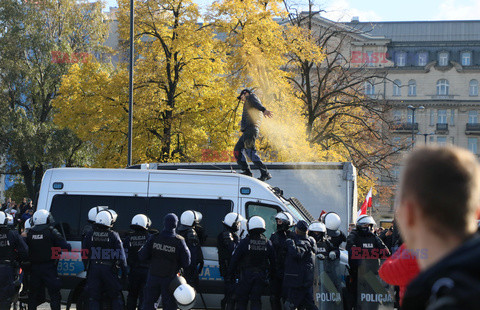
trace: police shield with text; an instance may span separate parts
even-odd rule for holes
[[[299,308],[309,310],[318,309],[315,304],[313,294],[314,270],[314,259],[316,251],[316,244],[315,240],[307,235],[308,225],[305,221],[301,220],[296,224],[295,231],[295,237],[287,240],[287,253],[285,263],[284,287],[286,288],[287,296],[284,306],[286,310],[293,310]]]
[[[184,269],[184,276],[188,284],[192,285],[194,288],[198,288],[199,278],[200,273],[203,268],[204,262],[203,254],[201,248],[200,240],[194,227],[202,218],[201,213],[192,210],[188,210],[183,212],[180,218],[180,224],[177,229],[178,234],[184,238],[191,255],[191,262],[189,266]]]
[[[234,299],[235,279],[237,275],[229,275],[228,272],[232,254],[239,243],[239,238],[238,234],[243,217],[237,213],[231,212],[225,216],[223,221],[224,229],[217,237],[217,246],[219,262],[220,274],[224,280],[224,297],[221,302],[221,309],[233,310],[235,305]]]
[[[144,310],[151,310],[155,309],[155,303],[161,294],[164,310],[170,310],[177,309],[177,301],[176,297],[170,288],[177,275],[181,268],[185,268],[190,265],[190,252],[185,242],[184,238],[174,233],[178,222],[178,218],[174,213],[170,213],[165,216],[163,229],[160,233],[150,236],[146,243],[140,250],[138,254],[140,261],[146,261],[150,260],[149,270],[144,293],[144,302],[142,308]],[[183,296],[183,294],[178,295]]]
[[[271,241],[275,251],[276,267],[276,273],[272,275],[271,288],[272,293],[270,299],[272,310],[280,310],[286,297],[283,288],[284,268],[287,251],[286,240],[295,236],[294,232],[289,229],[293,226],[293,217],[287,212],[281,211],[275,216],[277,227],[276,232],[271,235],[270,240]]]
[[[92,231],[86,234],[83,241],[82,247],[88,250],[88,267],[86,287],[86,291],[89,297],[89,310],[99,310],[103,292],[107,296],[113,310],[123,309],[123,303],[122,286],[118,272],[121,271],[122,277],[126,278],[127,266],[123,244],[118,233],[112,230],[113,225],[118,215],[112,209],[106,209],[99,212],[96,217],[96,222]]]
[[[53,252],[54,248],[71,251],[71,247],[57,230],[53,226],[53,219],[49,212],[45,210],[38,210],[33,215],[33,222],[34,226],[28,231],[26,242],[28,246],[29,254],[29,260],[31,264],[30,286],[33,288],[46,287],[50,298],[50,305],[52,310],[60,310],[61,294],[60,296],[61,281],[57,273],[56,261],[59,257],[54,257]],[[38,289],[30,289],[29,309],[36,309],[39,301],[43,299],[43,293]]]
[[[28,248],[23,238],[19,236],[18,232],[7,227],[8,220],[6,212],[0,211],[0,310],[6,310],[10,309],[13,297],[16,293],[16,287],[15,283],[16,279],[18,263],[21,261],[26,259],[28,255]]]
[[[265,221],[260,216],[253,216],[248,220],[247,225],[248,234],[245,238],[241,240],[238,246],[234,251],[229,269],[229,275],[234,274],[237,267],[240,269],[240,276],[238,286],[236,289],[236,309],[241,310],[246,310],[249,300],[251,310],[261,310],[261,295],[268,281],[269,273],[269,269],[272,274],[275,272],[275,255],[273,247],[270,241],[264,236],[265,228]]]
[[[132,219],[130,227],[131,227],[131,231],[127,235],[124,241],[124,247],[127,254],[127,263],[129,267],[128,284],[127,310],[133,310],[142,305],[143,301],[143,293],[148,273],[149,262],[140,262],[138,256],[138,252],[150,236],[148,230],[151,225],[151,221],[145,214],[137,214]]]
[[[349,255],[350,279],[347,283],[350,295],[349,304],[356,309],[377,309],[379,304],[384,301],[388,302],[388,295],[385,299],[385,295],[378,280],[378,270],[380,266],[380,259],[384,259],[391,254],[388,249],[378,236],[373,233],[373,227],[376,223],[371,216],[366,215],[362,215],[357,219],[356,226],[356,230],[352,231],[348,237],[346,249]],[[383,294],[381,298],[378,294]]]

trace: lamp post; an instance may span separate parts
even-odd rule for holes
[[[408,104],[407,109],[412,111],[411,127],[412,129],[412,141],[411,145],[412,149],[413,149],[415,141],[415,125],[414,127],[415,121],[415,112],[417,109],[422,110],[425,108],[423,106],[415,107],[413,105],[409,105]]]
[[[127,163],[127,167],[131,165],[132,161],[132,139],[133,117],[133,82],[134,48],[134,0],[130,0],[130,43],[129,76],[129,112],[128,135],[128,146]]]
[[[418,135],[423,135],[424,137],[424,142],[426,146],[427,144],[427,136],[433,135],[436,133],[423,133],[425,134],[420,134]]]

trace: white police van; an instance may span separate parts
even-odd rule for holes
[[[172,211],[179,217],[184,210],[197,210],[204,216],[201,223],[207,236],[203,250],[205,266],[201,274],[200,289],[203,299],[197,299],[197,307],[220,308],[220,300],[223,296],[223,283],[219,273],[216,240],[217,236],[223,229],[222,220],[228,212],[238,212],[246,218],[257,215],[265,219],[268,238],[277,226],[274,217],[281,210],[290,212],[297,221],[301,219],[311,222],[312,218],[296,199],[285,199],[280,190],[254,178],[228,171],[182,170],[120,169],[63,168],[48,169],[44,174],[38,199],[37,209],[45,209],[51,212],[55,220],[55,226],[78,253],[63,256],[59,261],[58,272],[62,276],[63,286],[62,294],[67,304],[76,303],[80,295],[85,280],[82,276],[83,267],[80,250],[82,229],[87,222],[87,214],[90,208],[97,206],[107,206],[117,212],[118,218],[114,228],[122,235],[128,231],[130,222],[133,216],[139,213],[145,214],[152,219],[152,227],[161,230],[164,216]]]

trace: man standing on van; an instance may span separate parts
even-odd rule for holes
[[[243,151],[245,151],[246,155],[251,159],[256,167],[260,170],[261,174],[259,180],[264,181],[268,180],[272,177],[256,152],[255,144],[259,131],[260,124],[263,116],[271,118],[274,114],[265,108],[261,103],[258,97],[248,89],[244,89],[237,98],[243,102],[243,110],[241,124],[241,128],[242,134],[234,148],[234,155],[238,164],[242,170],[242,174],[253,176]]]

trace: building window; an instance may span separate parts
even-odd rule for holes
[[[368,81],[366,82],[365,83],[365,94],[368,95],[373,95],[375,94],[375,90],[373,82],[369,81]]]
[[[477,154],[477,138],[468,138],[468,150],[474,154]]]
[[[406,52],[397,52],[396,55],[396,65],[400,67],[401,66],[405,66],[406,64]]]
[[[416,96],[416,81],[414,80],[410,80],[408,83],[408,96]]]
[[[437,123],[442,124],[446,124],[447,122],[447,110],[438,110],[438,112]]]
[[[393,121],[396,123],[394,124],[399,124],[401,122],[402,118],[402,111],[397,109],[393,110]]]
[[[478,122],[478,112],[475,110],[470,110],[468,113],[468,123],[471,124],[477,124]]]
[[[373,67],[374,65],[373,58],[372,60],[373,52],[374,51],[368,51],[366,52],[367,56],[367,59],[365,59],[366,63],[368,67]]]
[[[469,84],[469,95],[472,96],[478,96],[478,81],[476,80],[471,80]]]
[[[440,66],[447,66],[449,61],[449,56],[448,52],[443,52],[439,53],[438,61]]]
[[[428,53],[426,52],[419,52],[417,56],[417,62],[418,66],[425,66],[427,64],[428,60]]]
[[[442,79],[437,81],[437,95],[448,95],[449,93],[449,84],[448,80],[444,79]]]
[[[401,96],[401,81],[397,79],[393,83],[393,96]]]
[[[462,66],[470,66],[471,64],[471,52],[462,52],[461,55],[461,62]]]
[[[437,137],[437,142],[438,146],[446,146],[446,141],[447,141],[446,137]]]
[[[450,120],[450,125],[454,126],[455,124],[455,110],[453,109],[451,109]]]
[[[430,112],[430,124],[431,126],[435,125],[435,116],[434,109],[431,109]]]

